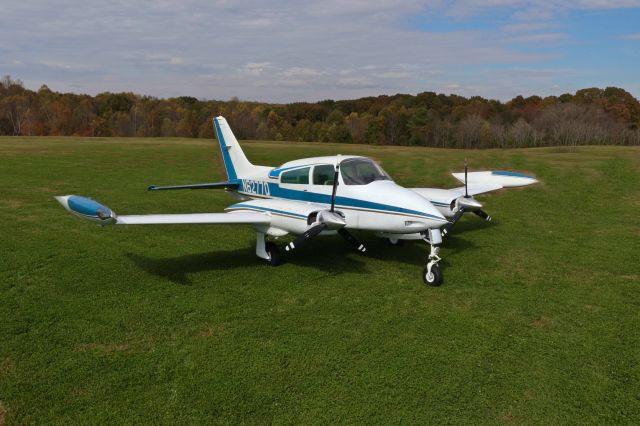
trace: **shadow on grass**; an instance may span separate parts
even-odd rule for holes
[[[421,241],[409,241],[402,247],[390,246],[385,239],[377,238],[370,234],[361,233],[357,235],[367,247],[367,253],[362,255],[355,251],[342,238],[334,236],[319,238],[290,253],[284,251],[284,243],[279,243],[285,264],[279,268],[285,268],[289,264],[318,270],[324,276],[335,276],[344,273],[367,273],[367,259],[371,259],[416,265],[422,268],[427,263],[428,245]],[[219,270],[228,270],[266,266],[266,262],[256,257],[254,246],[226,251],[215,251],[164,258],[154,258],[134,253],[125,254],[135,265],[151,274],[164,278],[181,285],[189,285],[193,282],[188,278],[188,274]],[[459,223],[455,232],[444,239],[442,264],[447,265],[447,258],[454,258],[458,253],[474,248],[475,244],[456,235],[466,230],[469,231],[486,227],[484,222],[472,223]]]
[[[249,266],[248,257],[255,257],[253,251],[247,248],[228,251],[221,251],[192,254],[174,257],[158,258],[149,257],[142,254],[130,253],[125,254],[135,265],[149,273],[169,280],[178,284],[186,285],[190,285],[191,281],[187,276],[187,274],[216,270],[232,269]]]
[[[255,256],[255,247],[248,247],[239,249],[224,251],[214,251],[173,257],[153,258],[141,254],[131,253],[125,254],[135,265],[149,273],[182,285],[192,285],[189,274],[209,271],[241,269],[261,267],[269,268],[267,262]],[[341,240],[330,241],[311,242],[292,253],[285,253],[283,244],[279,244],[285,264],[277,268],[286,268],[288,264],[314,269],[321,272],[321,276],[335,276],[347,272],[366,272],[366,264],[364,260]]]

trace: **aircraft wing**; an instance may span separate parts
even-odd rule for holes
[[[505,171],[481,171],[479,172],[468,172],[467,177],[468,185],[483,184],[497,184],[507,188],[533,184],[539,181],[533,176],[517,172]],[[462,183],[465,183],[465,175],[464,171],[459,173],[452,173],[453,176]]]
[[[486,184],[482,185],[474,184],[476,185],[468,184],[468,194],[472,196],[493,191],[504,188],[502,185],[496,184]],[[463,185],[462,187],[452,188],[451,190],[461,195],[465,195],[465,188]]]
[[[162,224],[244,224],[259,225],[270,224],[271,220],[270,216],[264,212],[244,211],[236,211],[224,213],[166,214],[136,215],[128,215],[118,216],[109,208],[89,198],[73,195],[55,197],[60,204],[75,215],[102,225],[116,224],[121,225]]]
[[[231,212],[227,213],[209,213],[187,214],[164,214],[142,215],[132,215],[118,216],[115,224],[122,225],[161,224],[270,224],[270,218],[265,213],[247,212]]]
[[[466,177],[469,195],[476,195],[504,188],[516,187],[529,185],[539,182],[536,178],[532,176],[517,172],[505,171],[481,171],[479,172],[469,172]],[[465,172],[451,173],[457,180],[464,184],[465,182]],[[465,195],[465,186],[451,189],[451,190],[459,193]]]

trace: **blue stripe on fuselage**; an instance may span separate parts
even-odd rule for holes
[[[214,118],[214,122],[218,139],[220,146],[223,159],[227,173],[229,181],[233,181],[237,179],[237,175],[231,159],[229,153],[228,148],[225,142],[218,122],[216,118]]]
[[[336,196],[336,206],[366,209],[378,210],[387,212],[400,213],[430,218],[438,220],[446,220],[439,217],[422,212],[391,205],[372,202],[346,197]],[[277,183],[268,183],[269,187],[270,198],[278,198],[296,201],[310,202],[331,205],[331,195],[291,189],[287,188],[281,188]],[[261,194],[244,193],[249,196],[256,195],[260,196]]]

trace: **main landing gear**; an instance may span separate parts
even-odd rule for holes
[[[256,251],[257,256],[268,261],[270,265],[277,266],[281,264],[283,260],[278,247],[275,243],[266,240],[266,235],[262,232],[257,232]]]
[[[423,271],[422,276],[425,284],[431,286],[440,286],[443,282],[443,274],[438,264],[441,259],[439,256],[440,247],[439,247],[442,242],[442,235],[439,229],[429,229],[427,233],[425,233],[424,238],[425,241],[430,244],[430,248],[429,261]]]
[[[440,246],[442,242],[442,235],[439,229],[431,229],[423,234],[423,240],[430,245],[430,252],[428,258],[428,262],[422,273],[422,277],[425,284],[431,286],[440,286],[443,282],[443,272],[438,264],[441,259],[439,256]],[[264,232],[257,232],[256,251],[257,256],[268,261],[270,265],[275,266],[282,264],[283,260],[280,250],[276,244],[266,240],[266,236]]]

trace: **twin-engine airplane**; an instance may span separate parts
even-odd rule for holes
[[[492,220],[473,196],[502,188],[529,185],[538,181],[533,177],[518,173],[501,171],[468,172],[452,174],[465,186],[452,189],[420,188],[405,188],[395,183],[377,163],[366,157],[346,155],[308,158],[288,162],[279,167],[255,166],[249,162],[225,119],[220,116],[213,119],[228,179],[223,182],[173,186],[149,186],[150,191],[186,189],[224,189],[242,201],[232,205],[221,213],[131,215],[119,216],[111,209],[91,199],[74,195],[58,196],[57,200],[70,212],[101,225],[182,224],[244,224],[253,226],[257,234],[256,255],[277,266],[283,260],[278,246],[267,238],[276,239],[291,233],[297,237],[285,246],[286,251],[292,251],[317,235],[337,233],[361,253],[367,252],[365,246],[352,234],[351,230],[373,231],[376,236],[388,239],[391,244],[398,244],[405,240],[423,240],[430,245],[428,262],[423,272],[423,280],[427,285],[437,286],[443,283],[439,252],[442,239],[465,212],[472,212],[486,220]]]

